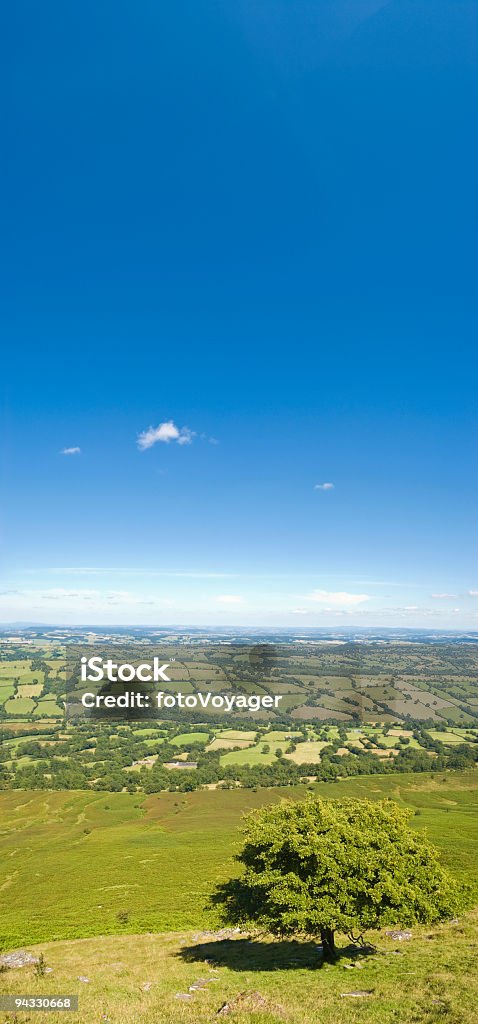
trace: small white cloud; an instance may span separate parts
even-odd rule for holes
[[[229,604],[237,604],[242,602],[242,597],[238,595],[218,595],[215,600],[220,603]]]
[[[452,599],[457,597],[457,595],[452,593],[442,592],[444,593],[435,593],[430,596],[434,599],[440,600],[443,599]]]
[[[478,590],[472,590],[472,589],[468,591],[468,596],[473,597],[478,597]]]
[[[292,609],[291,614],[298,615],[306,615],[310,614],[308,609],[300,608],[295,608],[297,609]]]
[[[77,446],[75,447],[67,447],[61,450],[60,454],[68,456],[76,455],[81,453],[81,448]]]
[[[145,431],[139,434],[137,438],[137,445],[140,450],[145,450],[150,448],[158,442],[169,443],[172,441],[180,445],[191,444],[196,434],[187,427],[178,428],[172,420],[161,423],[156,427],[150,427]]]
[[[342,607],[354,606],[369,600],[369,595],[363,594],[357,594],[345,592],[331,592],[323,590],[316,590],[305,596],[305,599],[311,601],[327,606]]]
[[[335,485],[331,482],[324,482],[322,483],[318,483],[314,485],[314,489],[316,490],[327,491],[334,489]]]

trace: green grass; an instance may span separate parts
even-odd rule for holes
[[[163,733],[153,728],[140,728],[132,730],[133,735],[139,738],[140,740],[152,738],[162,738]]]
[[[468,730],[458,730],[451,732],[443,732],[436,730],[429,730],[429,733],[432,738],[441,742],[447,745],[457,745],[463,743],[467,734]]]
[[[62,709],[59,707],[54,698],[42,698],[34,709],[33,712],[33,716],[38,718],[47,717],[62,717],[64,713]]]
[[[272,747],[268,753],[263,753],[262,749],[264,742],[257,746],[252,746],[235,751],[231,751],[220,756],[220,764],[223,766],[242,765],[268,765],[273,763],[275,759],[274,747]]]
[[[294,709],[305,703],[307,696],[305,693],[303,695],[297,694],[285,694],[282,698],[280,704],[280,709],[283,711],[289,712]]]
[[[5,678],[10,679],[19,678],[21,682],[30,682],[35,678],[43,682],[44,674],[42,671],[32,670],[30,660],[24,660],[10,661],[0,661],[0,679]]]
[[[35,701],[30,698],[18,697],[14,698],[11,698],[5,702],[4,707],[7,714],[16,715],[30,714],[35,709]]]
[[[35,994],[79,993],[79,1013],[61,1012],[63,1024],[98,1024],[105,1022],[123,1024],[211,1024],[225,1002],[232,1008],[225,1018],[233,1024],[387,1024],[475,1024],[478,1020],[478,979],[474,954],[477,914],[466,916],[459,924],[414,930],[413,941],[401,944],[398,956],[393,954],[398,944],[382,935],[376,936],[377,954],[356,960],[349,958],[322,967],[313,944],[269,942],[266,937],[250,942],[245,938],[211,942],[192,932],[157,935],[113,936],[41,945],[32,951],[42,953],[52,973],[37,980],[31,967],[9,971],[0,976],[1,992],[17,994],[20,990]],[[343,993],[358,990],[370,991],[368,998],[343,998]],[[39,1014],[44,1024],[57,1024],[58,1012]],[[8,1021],[36,1019],[36,1014],[4,1017]],[[201,990],[188,991],[200,978],[207,982]],[[362,969],[344,970],[344,964],[360,963]],[[188,993],[188,1000],[178,1000],[177,993]],[[79,982],[79,976],[89,978],[86,984]]]
[[[308,787],[298,786],[292,789],[215,791],[199,791],[191,794],[167,793],[146,797],[124,793],[48,792],[0,792],[0,883],[2,903],[0,930],[2,948],[14,948],[27,943],[122,932],[166,931],[210,926],[213,918],[203,907],[214,884],[237,870],[232,859],[239,842],[237,830],[242,814],[249,809],[289,797],[304,798]],[[478,889],[478,772],[431,775],[374,776],[349,779],[338,783],[314,785],[313,791],[330,798],[345,795],[375,798],[389,796],[417,811],[412,823],[418,828],[427,828],[432,841],[441,849],[447,867]],[[118,923],[117,913],[124,910],[130,913],[127,925]]]
[[[279,748],[284,751],[289,742],[277,743],[271,743],[268,737],[264,737],[255,745],[235,751],[231,751],[221,756],[220,761],[221,765],[225,766],[232,765],[266,765],[273,764],[276,759],[275,752]],[[269,752],[263,752],[263,746],[270,746]]]
[[[208,742],[209,734],[205,732],[189,732],[179,734],[170,740],[171,745],[178,746],[188,745],[194,743],[202,743],[206,744]]]

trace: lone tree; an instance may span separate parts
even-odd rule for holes
[[[360,941],[365,930],[400,924],[428,923],[452,917],[461,904],[461,889],[440,864],[437,852],[422,834],[408,826],[413,813],[391,801],[309,799],[299,803],[290,801],[246,815],[243,849],[236,859],[246,867],[244,874],[219,886],[211,899],[219,907],[224,921],[236,925],[259,925],[276,936],[298,935],[321,938],[326,959],[336,959],[335,930],[343,932],[354,942]]]

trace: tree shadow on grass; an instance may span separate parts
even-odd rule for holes
[[[187,962],[209,962],[210,966],[225,967],[235,971],[255,971],[259,972],[281,970],[316,970],[321,968],[324,963],[321,946],[314,942],[301,942],[293,940],[269,941],[261,941],[257,939],[225,939],[218,941],[206,941],[182,948],[176,955]],[[338,950],[340,958],[346,957],[353,960],[366,956],[372,950],[359,948],[351,945]]]

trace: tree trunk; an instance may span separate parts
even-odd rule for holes
[[[334,937],[334,930],[330,928],[321,928],[321,940],[323,947],[324,959],[331,961],[335,961],[338,955]]]

